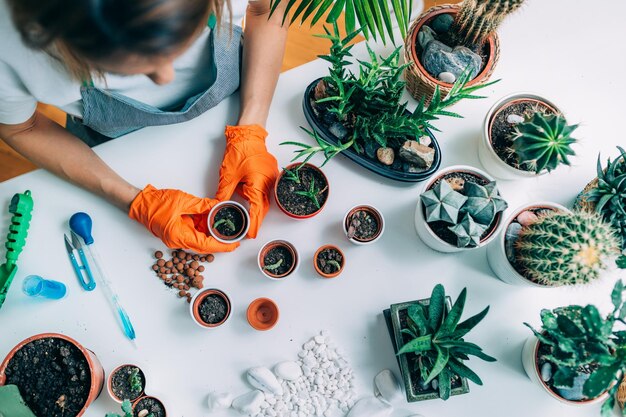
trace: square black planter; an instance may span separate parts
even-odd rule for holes
[[[395,304],[383,312],[395,353],[398,353],[399,348],[410,340],[411,337],[400,332],[404,328],[401,324],[401,316],[407,313],[409,306],[417,304],[424,306],[429,306],[430,299],[423,299],[414,301]],[[434,389],[427,390],[418,392],[414,386],[419,386],[421,379],[418,371],[413,371],[409,360],[413,354],[403,354],[405,355],[396,356],[400,369],[405,388],[406,398],[409,403],[440,398],[439,391]],[[465,394],[469,392],[469,386],[466,378],[462,378],[452,382],[451,396]],[[446,305],[448,312],[451,307],[451,301],[450,297],[446,297]]]

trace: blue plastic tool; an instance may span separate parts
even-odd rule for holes
[[[103,265],[97,252],[92,234],[92,219],[87,213],[79,212],[72,216],[69,223],[72,231],[78,235],[84,240],[88,253],[93,261],[92,265],[95,269],[102,286],[104,293],[108,300],[114,312],[120,320],[121,325],[125,335],[132,341],[136,338],[136,334],[129,317],[121,305],[112,285],[104,271]]]
[[[24,280],[22,286],[23,292],[27,295],[33,297],[41,297],[55,300],[63,298],[67,292],[66,286],[61,282],[45,279],[37,275],[29,275]]]
[[[80,239],[72,232],[72,236],[71,243],[69,238],[64,233],[64,239],[67,252],[73,268],[82,287],[87,291],[92,291],[97,286],[84,252],[80,243]],[[81,260],[81,264],[79,264],[74,254],[74,250],[78,251]]]

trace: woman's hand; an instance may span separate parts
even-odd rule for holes
[[[170,248],[191,250],[198,253],[229,252],[235,250],[240,244],[223,244],[208,235],[208,213],[219,201],[212,199],[195,197],[182,191],[169,189],[161,190],[149,185],[139,193],[130,206],[129,217],[141,223]]]
[[[227,126],[225,133],[227,143],[220,174],[220,180],[216,197],[220,201],[229,200],[236,190],[250,203],[250,210],[251,224],[248,234],[248,238],[255,238],[263,220],[269,209],[269,198],[278,174],[277,160],[266,149],[265,140],[268,134],[263,127],[256,125],[249,126]]]

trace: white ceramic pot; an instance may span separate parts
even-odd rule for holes
[[[531,204],[526,204],[516,209],[503,223],[503,225],[495,240],[487,248],[487,260],[492,270],[500,280],[508,284],[532,287],[547,288],[553,288],[529,280],[519,273],[511,264],[506,256],[505,243],[506,232],[509,226],[517,217],[521,213],[529,209],[538,208],[552,209],[563,212],[571,212],[567,208],[559,204],[550,202],[538,202]]]
[[[210,211],[208,215],[208,226],[209,232],[213,238],[219,242],[227,244],[239,242],[245,238],[248,232],[250,225],[250,219],[248,211],[243,205],[235,201],[224,201],[215,205]],[[212,220],[215,213],[224,206],[234,206],[240,209],[244,216],[245,225],[242,231],[235,237],[231,239],[226,239],[222,236],[215,232],[212,227]]]
[[[578,407],[598,403],[604,401],[608,396],[607,392],[593,399],[580,401],[573,401],[564,399],[555,392],[542,380],[537,358],[539,346],[539,339],[533,335],[526,340],[522,350],[522,362],[525,372],[532,382],[541,387],[548,395],[557,400],[568,405]]]
[[[356,245],[366,245],[371,244],[379,240],[383,234],[385,229],[385,220],[382,212],[375,207],[370,205],[357,205],[348,210],[344,216],[342,226],[344,233],[350,242]],[[372,240],[360,240],[356,238],[348,238],[349,221],[349,217],[358,210],[365,210],[370,212],[376,218],[379,223],[379,231]]]
[[[509,165],[501,159],[493,149],[490,138],[490,128],[493,120],[498,112],[509,103],[513,101],[526,99],[539,101],[553,108],[558,112],[561,112],[552,102],[538,95],[532,93],[523,92],[516,93],[506,96],[494,104],[488,112],[483,123],[482,137],[478,147],[478,155],[481,163],[487,172],[499,179],[512,180],[531,178],[546,174],[548,170],[544,170],[538,174],[534,172],[517,169]]]
[[[445,241],[434,233],[426,221],[423,205],[419,197],[415,212],[415,227],[418,234],[422,241],[428,246],[434,250],[446,253],[453,253],[470,250],[473,250],[486,245],[496,237],[502,224],[502,213],[498,214],[499,218],[498,223],[495,227],[490,235],[482,241],[475,247],[460,248]],[[419,195],[430,189],[437,180],[447,174],[454,172],[467,172],[485,178],[490,181],[494,181],[493,177],[481,170],[470,166],[460,165],[456,165],[445,168],[441,170],[420,188]]]

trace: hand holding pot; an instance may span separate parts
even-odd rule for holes
[[[265,140],[268,134],[264,128],[258,125],[248,125],[246,126],[227,126],[225,132],[227,143],[223,161],[220,171],[220,180],[216,197],[219,201],[230,200],[235,191],[242,195],[250,204],[250,214],[251,222],[248,237],[255,238],[262,222],[269,209],[269,198],[278,174],[278,168],[276,158],[268,152],[265,144]]]
[[[141,191],[133,201],[129,211],[129,217],[141,223],[157,237],[161,239],[169,248],[176,249],[180,248],[191,250],[198,253],[229,252],[237,248],[239,244],[223,244],[208,235],[208,214],[211,209],[218,201],[214,199],[196,197],[178,190],[169,189],[159,190],[149,184],[145,189]]]

